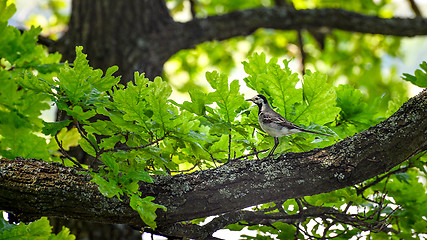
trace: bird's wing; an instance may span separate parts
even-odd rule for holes
[[[300,127],[286,119],[278,113],[274,111],[269,111],[264,113],[259,117],[261,117],[263,122],[266,124],[275,124],[279,126],[280,127],[285,127],[290,130],[295,129],[302,132],[306,132],[316,134],[332,137],[331,135],[312,131],[308,130],[306,130]]]
[[[277,125],[285,127],[289,129],[297,129],[302,131],[305,130],[300,127],[287,120],[282,116],[279,113],[271,111],[263,114],[263,119],[264,123],[270,123],[277,124]]]

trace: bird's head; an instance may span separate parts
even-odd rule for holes
[[[268,102],[265,96],[263,95],[257,95],[252,98],[248,99],[245,100],[247,101],[251,101],[259,106],[265,105],[267,104],[268,106]]]

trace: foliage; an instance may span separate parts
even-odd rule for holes
[[[301,69],[298,65],[302,60],[300,55],[305,54],[304,67],[327,75],[330,84],[349,83],[357,89],[362,89],[366,92],[364,100],[369,104],[376,103],[380,111],[386,111],[390,100],[406,96],[406,86],[395,73],[396,69],[392,68],[390,74],[386,74],[381,70],[385,67],[382,58],[386,57],[393,58],[403,56],[399,48],[401,39],[391,36],[373,35],[345,32],[337,30],[325,33],[301,30],[301,40],[297,31],[283,31],[267,29],[260,29],[246,37],[238,37],[219,42],[207,42],[199,45],[194,49],[183,50],[174,55],[166,64],[164,75],[175,89],[185,92],[192,88],[198,88],[205,91],[209,88],[201,79],[206,69],[215,69],[222,73],[229,74],[241,70],[239,63],[246,60],[256,52],[263,51],[268,57],[281,57],[294,58],[293,68]],[[257,0],[247,1],[204,1],[194,1],[193,10],[196,17],[204,17],[211,15],[224,14],[232,11],[258,7],[271,7],[281,2],[286,2],[297,9],[320,8],[340,8],[375,16],[392,17],[392,4],[388,0],[376,1],[332,1],[328,0],[316,1],[297,0],[289,1],[261,1]],[[185,12],[185,1],[179,0],[170,0],[173,15]],[[304,53],[298,48],[300,41],[304,44]],[[173,81],[168,76],[174,76]]]
[[[27,158],[40,158],[48,160],[51,159],[49,149],[45,139],[37,134],[43,128],[43,122],[39,117],[42,110],[49,109],[48,96],[42,93],[38,93],[34,91],[54,82],[53,78],[61,65],[59,62],[61,56],[58,54],[47,54],[46,50],[41,46],[36,45],[37,37],[41,30],[40,28],[32,28],[22,34],[15,28],[7,25],[7,22],[4,20],[0,22],[0,40],[2,43],[0,47],[1,64],[0,79],[0,85],[2,85],[0,92],[0,135],[2,138],[0,144],[0,153],[3,157],[12,158],[17,155]],[[13,5],[9,5],[6,11],[11,16],[10,9],[14,10]],[[41,83],[37,78],[44,79],[46,82]],[[5,5],[4,0],[1,5]],[[38,73],[36,77],[34,72]]]
[[[28,27],[34,26],[38,26],[42,27],[41,35],[45,35],[49,35],[49,38],[57,40],[61,35],[62,33],[67,27],[70,16],[68,9],[69,9],[72,1],[58,0],[45,0],[43,1],[32,1],[31,3],[33,11],[23,20],[23,24]]]
[[[120,78],[113,76],[118,67],[112,66],[105,73],[90,66],[82,47],[76,47],[76,58],[73,63],[59,63],[60,54],[50,54],[35,42],[41,28],[33,28],[23,33],[8,25],[2,16],[0,20],[0,61],[0,155],[7,158],[22,157],[64,162],[70,165],[77,164],[77,160],[64,152],[77,144],[96,161],[100,161],[104,164],[89,172],[104,196],[130,199],[130,205],[148,226],[156,228],[156,210],[168,211],[165,207],[155,203],[155,199],[139,191],[139,182],[153,182],[156,175],[168,175],[214,167],[235,158],[255,159],[267,155],[248,156],[254,151],[271,148],[273,140],[259,129],[257,118],[258,109],[245,100],[238,80],[229,81],[228,74],[235,65],[235,57],[230,54],[247,42],[251,43],[244,55],[243,69],[249,75],[243,79],[247,86],[257,92],[266,95],[273,107],[288,119],[304,128],[333,135],[326,137],[303,133],[282,138],[276,153],[306,151],[327,146],[372,126],[391,114],[406,93],[402,83],[391,81],[387,87],[381,72],[381,55],[394,53],[400,41],[389,37],[333,32],[325,40],[325,49],[321,49],[309,33],[303,33],[308,55],[306,64],[320,71],[307,71],[302,77],[291,70],[292,61],[284,60],[279,64],[277,56],[286,54],[291,57],[299,55],[282,47],[297,42],[297,34],[277,31],[261,30],[249,37],[231,40],[224,43],[207,43],[187,52],[179,52],[173,60],[192,77],[203,71],[197,59],[202,54],[221,70],[208,72],[204,75],[211,92],[205,92],[194,83],[185,84],[180,90],[188,91],[191,100],[180,103],[171,100],[172,86],[159,77],[150,82],[144,75],[137,72],[127,86],[118,85]],[[314,209],[322,210],[326,207],[345,213],[353,205],[358,218],[370,223],[375,218],[385,220],[387,228],[401,231],[395,237],[408,239],[426,232],[426,208],[427,199],[425,195],[426,185],[418,181],[420,174],[425,174],[426,156],[420,155],[394,169],[389,173],[356,186],[301,199],[291,199],[281,203],[270,203],[255,207],[253,211],[283,211],[291,215]],[[278,221],[265,225],[242,222],[229,226],[232,231],[247,227],[260,233],[255,237],[245,236],[249,239],[269,239],[271,235],[282,239],[312,236],[316,237],[359,238],[363,232],[372,229],[359,225],[350,225],[330,215],[324,219],[306,218],[302,222],[291,224]],[[218,14],[217,8],[226,11],[258,6],[261,2],[233,1],[220,1],[205,6],[205,1],[198,1],[201,15]],[[68,116],[68,120],[52,123],[44,122],[39,118],[41,111],[49,108],[49,100]],[[14,231],[23,231],[39,224],[43,236],[49,236],[48,221],[44,218],[29,225],[9,225],[3,221],[3,228]],[[384,3],[350,1],[349,5],[362,12],[379,13]],[[405,74],[405,80],[425,87],[425,73],[418,69],[414,76]],[[3,16],[11,16],[14,7],[0,0]],[[374,227],[369,238],[382,239],[387,235]],[[268,61],[265,53],[254,53],[261,44],[267,47],[264,52],[273,57]],[[305,1],[294,1],[295,8],[309,7]],[[338,79],[343,77],[351,84],[337,85]],[[328,6],[329,1],[319,1],[319,6]],[[226,43],[229,52],[219,52]],[[274,1],[261,1],[269,7]],[[64,229],[63,237],[72,239]],[[420,67],[426,72],[425,61]]]
[[[402,74],[404,75],[403,79],[410,82],[415,85],[425,88],[427,87],[427,62],[424,61],[420,66],[421,69],[419,69],[415,70],[415,76],[408,74]]]
[[[0,239],[5,240],[35,239],[36,240],[74,240],[75,236],[71,234],[69,229],[64,227],[62,229],[58,234],[52,234],[51,232],[52,228],[49,223],[49,220],[45,217],[31,223],[27,224],[22,224],[16,225],[10,224],[1,217],[0,220]]]

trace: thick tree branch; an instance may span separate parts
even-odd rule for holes
[[[405,18],[392,18],[388,19],[362,14],[341,9],[318,9],[294,10],[290,8],[280,7],[274,8],[259,8],[236,11],[222,15],[210,16],[206,18],[196,19],[183,24],[182,25],[183,30],[178,32],[184,33],[186,41],[183,42],[191,45],[182,48],[191,48],[200,43],[213,40],[223,40],[238,36],[243,36],[248,35],[260,28],[269,28],[281,30],[315,29],[328,31],[332,29],[336,29],[353,32],[400,36],[405,36],[409,37],[419,35],[427,35],[427,18],[417,18],[413,19]]]
[[[296,10],[289,6],[283,6],[284,1],[276,1],[281,7],[248,9],[204,18],[196,18],[188,22],[183,23],[175,22],[171,17],[164,1],[144,1],[134,0],[130,2],[114,1],[105,1],[101,4],[92,1],[74,0],[68,31],[61,39],[51,46],[51,51],[58,51],[62,53],[64,58],[71,61],[75,58],[74,46],[83,45],[89,57],[92,67],[103,69],[113,65],[118,65],[120,71],[116,74],[122,75],[121,84],[132,80],[135,71],[145,72],[147,77],[151,79],[161,74],[163,65],[173,55],[183,49],[190,49],[201,43],[214,40],[224,40],[238,36],[246,36],[261,28],[269,28],[281,30],[296,30],[307,29],[318,40],[321,48],[323,44],[323,35],[334,29],[354,32],[402,36],[427,35],[427,19],[419,17],[412,19],[393,18],[387,19],[357,13],[340,9],[318,9]]]
[[[424,91],[404,104],[399,110],[388,119],[369,129],[326,148],[300,153],[288,153],[259,160],[232,161],[217,168],[186,174],[170,176],[158,176],[153,184],[143,183],[140,188],[143,194],[157,197],[155,201],[168,207],[168,212],[158,211],[158,230],[180,221],[232,212],[254,205],[274,201],[278,201],[331,191],[358,183],[388,171],[394,166],[427,149],[427,90]],[[21,220],[30,220],[43,216],[54,216],[81,219],[109,223],[123,223],[131,225],[143,226],[138,214],[130,208],[126,202],[122,202],[116,198],[105,198],[99,192],[96,185],[90,182],[90,177],[79,173],[74,169],[57,164],[34,160],[17,159],[13,160],[0,159],[0,209],[15,213]]]

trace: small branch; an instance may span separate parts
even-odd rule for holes
[[[172,170],[169,172],[174,173],[182,173],[189,172],[195,169],[198,165],[199,164],[195,164],[194,166],[189,169],[178,171],[172,171]]]
[[[296,198],[295,200],[299,208],[299,211],[303,211],[304,208],[303,207],[301,203],[300,199]]]
[[[275,6],[280,7],[289,7],[289,4],[285,1],[287,0],[274,0],[274,2]]]
[[[193,170],[197,167],[199,167],[200,170],[202,170],[200,166],[200,160],[196,160],[196,161],[194,165],[194,166],[189,169],[178,171],[170,171],[172,174],[172,172],[175,173],[182,173],[189,172]],[[215,167],[216,165],[214,161]]]
[[[78,166],[78,167],[83,168],[81,164],[77,161],[76,161],[73,159],[72,158],[66,151],[63,147],[62,145],[62,141],[59,141],[58,137],[57,136],[59,132],[57,132],[54,137],[58,145],[61,152],[65,157]]]
[[[242,159],[250,156],[257,155],[260,153],[266,152],[270,149],[264,149],[266,150],[262,150],[258,151],[248,154],[241,156],[237,158],[232,159],[229,161],[233,161]]]
[[[229,142],[228,147],[228,158],[227,162],[230,161],[231,157],[231,147],[232,137],[230,133],[229,135],[229,139],[228,137]],[[231,132],[231,129],[230,130]]]
[[[196,5],[195,0],[189,0],[190,4],[190,7],[191,15],[193,19],[196,18]]]
[[[150,142],[147,144],[141,146],[135,147],[131,147],[125,146],[127,147],[121,147],[109,149],[103,150],[105,149],[101,149],[100,152],[100,154],[107,152],[127,151],[132,150],[136,150],[145,148],[158,143],[166,138],[166,136],[164,136],[160,138],[155,140],[155,141]]]
[[[380,177],[376,177],[378,178],[374,181],[360,188],[356,188],[357,194],[358,195],[362,194],[365,190],[377,184],[382,181],[382,180],[391,176],[392,175],[399,173],[406,172],[409,168],[409,166],[405,167],[403,167],[387,173]]]
[[[136,150],[145,148],[154,144],[158,144],[158,143],[166,138],[166,135],[154,141],[148,143],[148,144],[136,147],[127,147],[129,146],[124,147],[120,147],[109,149],[98,149],[95,145],[95,144],[90,141],[86,136],[80,126],[79,122],[75,120],[75,124],[77,128],[80,135],[87,141],[88,141],[94,150],[96,154],[96,156],[95,160],[97,160],[102,153],[109,152],[116,152],[121,150],[125,151]]]
[[[350,201],[347,205],[343,212],[344,213],[346,213],[350,207],[353,203],[353,201]]]
[[[87,138],[80,126],[79,122],[76,120],[74,121],[79,133],[81,136],[83,138],[90,144],[96,153],[97,156],[99,156],[98,151],[99,153],[99,151],[95,145]]]
[[[51,47],[52,45],[56,43],[57,42],[53,40],[48,37],[42,35],[38,35],[37,39],[37,43],[43,45],[47,47]],[[23,29],[19,28],[21,29],[17,29],[21,32],[21,34],[25,31],[27,30]]]
[[[421,19],[422,15],[422,14],[420,10],[414,0],[408,0],[410,5],[416,16],[416,17],[420,17]]]
[[[274,202],[275,206],[260,210],[261,211],[265,213],[267,213],[275,210],[279,210],[279,212],[280,212],[287,215],[285,211],[283,209],[282,205],[283,205],[285,201],[280,201],[282,202],[277,202],[279,203]]]
[[[301,59],[301,71],[302,75],[305,75],[305,69],[306,55],[304,49],[304,45],[302,33],[302,29],[298,29],[300,30],[297,30],[298,43],[300,51]]]
[[[326,226],[323,231],[323,235],[321,239],[324,240],[328,239],[330,238],[326,237],[327,234],[329,230],[329,229],[336,223],[333,219],[331,223],[326,223]]]
[[[295,240],[298,240],[298,235],[300,231],[299,224],[301,223],[296,223],[298,224],[292,224],[294,225],[296,229],[294,237]]]

